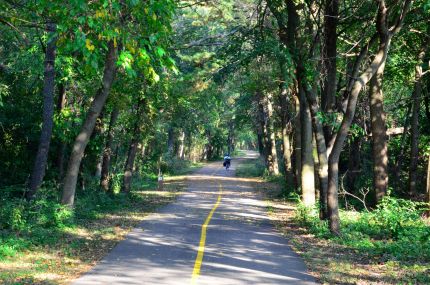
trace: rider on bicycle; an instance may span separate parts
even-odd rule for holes
[[[224,157],[224,161],[223,166],[227,167],[226,168],[227,170],[230,166],[231,162],[231,158],[229,154],[226,154]]]

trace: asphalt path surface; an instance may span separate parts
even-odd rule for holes
[[[316,284],[314,278],[308,274],[305,264],[290,248],[286,239],[276,231],[267,215],[264,202],[257,196],[251,182],[235,177],[235,168],[241,161],[257,156],[252,152],[248,152],[245,157],[238,159],[233,158],[231,167],[227,172],[220,162],[212,163],[190,175],[187,181],[187,191],[174,202],[162,208],[156,213],[150,215],[91,270],[72,283],[74,285],[113,284],[212,284],[220,285],[229,284],[233,285],[252,284]],[[206,239],[202,241],[202,227],[205,223]],[[208,222],[208,216],[211,212],[212,216]],[[201,263],[195,261],[200,258]]]

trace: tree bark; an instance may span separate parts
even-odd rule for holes
[[[258,148],[259,154],[264,156],[264,149],[263,138],[262,131],[260,126],[258,126],[257,129],[257,134]]]
[[[134,162],[136,157],[136,155],[138,148],[138,138],[140,135],[140,131],[136,130],[135,129],[135,134],[130,144],[124,173],[123,182],[121,190],[121,192],[128,193],[130,192],[131,188],[131,183],[132,179]]]
[[[430,122],[430,80],[427,80],[427,96],[424,96],[425,113],[428,121],[429,120]]]
[[[295,102],[295,111],[294,126],[295,126],[293,135],[294,145],[293,150],[294,148],[294,163],[295,183],[296,189],[301,186],[301,180],[302,158],[301,154],[302,148],[302,141],[301,143],[302,134],[301,136],[302,129],[300,117],[300,103],[297,95],[293,95],[293,98]]]
[[[173,154],[174,146],[174,130],[172,126],[170,126],[168,130],[168,134],[167,147],[168,154],[171,155]]]
[[[258,110],[257,121],[258,119],[258,131],[260,135],[259,142],[261,145],[262,155],[264,159],[267,170],[269,167],[269,156],[270,154],[268,150],[269,149],[268,144],[268,140],[267,123],[266,116],[265,105],[263,101],[263,96],[258,90],[256,93],[256,98]]]
[[[267,124],[268,138],[269,162],[269,173],[272,175],[278,175],[279,173],[278,159],[276,147],[276,139],[273,120],[273,113],[272,96],[269,94],[265,99],[266,106],[267,110]]]
[[[111,40],[108,44],[108,51],[106,56],[104,72],[102,81],[102,85],[95,97],[88,112],[86,119],[74,143],[69,161],[63,188],[61,203],[66,205],[73,206],[76,188],[76,185],[79,169],[85,149],[88,143],[98,117],[105,104],[107,98],[109,94],[116,72],[117,48]]]
[[[62,181],[64,173],[64,159],[66,151],[66,143],[64,142],[62,138],[61,137],[58,141],[58,146],[56,162],[56,166],[58,170],[58,181]],[[57,109],[57,113],[60,114],[65,107],[66,103],[66,88],[65,88],[64,84],[59,84],[58,92]]]
[[[179,138],[179,143],[178,154],[178,158],[183,159],[184,159],[185,140],[185,132],[182,130],[181,130]]]
[[[26,198],[29,200],[34,199],[36,193],[43,181],[47,164],[52,133],[53,126],[54,104],[55,73],[56,42],[57,38],[55,34],[56,32],[56,24],[51,22],[46,24],[46,29],[50,38],[46,48],[44,68],[43,107],[43,120],[39,143],[37,152],[27,191],[26,192]]]
[[[422,84],[421,80],[423,75],[422,67],[423,59],[425,55],[425,51],[421,51],[418,57],[418,63],[415,67],[415,78],[414,89],[412,95],[412,107],[411,130],[411,147],[410,156],[409,179],[409,196],[412,197],[416,195],[417,173],[418,166],[419,148],[419,117],[421,101],[422,91]]]
[[[284,160],[285,176],[286,182],[289,188],[293,186],[293,176],[291,158],[291,149],[290,134],[290,130],[288,125],[284,120],[282,123],[282,132],[283,154]]]
[[[362,138],[358,137],[354,137],[352,141],[349,146],[348,172],[347,175],[347,184],[348,188],[352,193],[356,193],[358,189],[355,185],[356,183],[357,178],[360,171],[360,162],[361,144]]]
[[[338,13],[339,7],[338,0],[327,0],[325,4],[324,23],[324,44],[322,49],[323,57],[323,65],[325,76],[322,90],[321,103],[321,107],[324,113],[329,114],[333,112],[335,105],[337,82],[336,76],[337,54],[337,31]],[[331,140],[332,134],[332,126],[324,126],[324,132],[327,144]]]
[[[285,60],[280,60],[281,80],[280,87],[279,99],[280,105],[281,111],[280,109],[281,129],[282,133],[283,153],[283,158],[285,173],[286,184],[290,187],[293,187],[293,178],[292,159],[291,144],[290,140],[291,128],[291,118],[289,105],[288,98],[288,90],[286,84],[286,80],[287,76],[285,68]]]
[[[319,110],[316,97],[316,94],[309,90],[306,93],[306,95],[309,106],[312,119],[312,122],[315,134],[316,145],[318,157],[318,172],[320,193],[319,197],[320,207],[320,219],[328,219],[327,201],[328,179],[328,157],[326,143],[324,135],[323,127],[318,117],[318,110]]]
[[[101,173],[100,184],[101,188],[105,191],[109,191],[110,173],[110,167],[112,152],[113,143],[114,135],[114,131],[113,129],[115,125],[119,115],[119,109],[115,107],[111,113],[108,130],[107,136],[106,143],[103,153],[102,169]]]
[[[312,140],[313,136],[311,118],[309,107],[306,98],[305,91],[301,87],[299,92],[300,96],[300,107],[301,111],[300,115],[301,123],[301,162],[302,160],[301,169],[301,180],[302,200],[305,206],[311,206],[315,205],[315,184],[313,150]]]
[[[131,186],[132,178],[134,170],[134,164],[137,153],[139,149],[139,143],[141,140],[141,134],[143,130],[142,122],[143,118],[143,113],[145,102],[144,100],[139,100],[136,110],[135,117],[135,122],[133,130],[133,136],[128,150],[128,154],[126,162],[124,169],[123,184],[122,182],[121,192],[128,193],[131,191]],[[169,130],[171,129],[173,134],[173,129],[172,126]]]
[[[373,169],[374,200],[374,206],[386,195],[388,183],[388,162],[386,124],[386,117],[383,106],[384,104],[383,100],[382,85],[383,73],[385,65],[383,61],[372,78],[371,77],[369,92],[371,128],[372,137]]]
[[[397,155],[396,160],[393,171],[394,173],[394,190],[397,191],[402,191],[403,188],[401,184],[400,172],[403,164],[404,155],[406,150],[406,144],[407,146],[406,140],[408,132],[408,128],[410,123],[410,115],[412,107],[412,104],[408,104],[407,110],[403,125],[403,132],[400,144],[400,153]]]
[[[426,190],[426,192],[427,197],[426,198],[427,201],[426,201],[429,205],[429,210],[427,211],[427,215],[430,216],[430,153],[428,156],[427,177]]]

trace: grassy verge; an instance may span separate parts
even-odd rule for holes
[[[36,201],[29,203],[21,199],[8,197],[1,199],[2,207],[0,211],[0,284],[65,284],[90,268],[116,245],[134,227],[143,220],[145,216],[160,206],[173,201],[185,183],[183,178],[167,177],[164,184],[164,191],[157,191],[155,179],[135,179],[133,191],[128,195],[117,194],[110,195],[100,191],[89,189],[78,193],[74,212],[58,204],[58,190],[53,187],[41,190],[40,197]],[[194,170],[196,166],[181,170],[181,174],[188,173]]]
[[[252,177],[260,177],[264,176],[265,168],[264,162],[260,159],[249,159],[242,161],[237,167],[236,172],[236,176],[241,177],[247,178]]]
[[[313,212],[300,206],[296,199],[287,199],[285,193],[285,187],[276,180],[262,179],[263,183],[259,183],[259,189],[267,199],[268,205],[268,211],[279,230],[287,237],[295,251],[303,257],[311,273],[323,284],[430,284],[430,222],[421,218],[417,205],[407,201],[396,199],[388,199],[376,210],[372,212],[341,211],[341,218],[342,236],[338,237],[331,236],[327,229],[326,223],[319,220]],[[243,177],[262,175],[258,160],[246,162],[236,174]]]

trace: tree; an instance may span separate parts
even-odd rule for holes
[[[48,33],[49,40],[46,47],[44,81],[43,94],[44,98],[43,109],[43,121],[39,144],[33,169],[30,178],[30,180],[26,194],[27,199],[33,199],[38,189],[42,183],[44,177],[47,164],[52,132],[53,127],[54,103],[55,72],[56,35],[56,24],[49,21],[46,25],[46,29]]]
[[[158,81],[160,77],[155,71],[150,62],[151,58],[148,51],[152,52],[156,60],[161,62],[167,67],[174,67],[173,61],[167,56],[161,42],[154,35],[158,32],[160,36],[167,32],[172,17],[173,5],[170,0],[165,0],[163,5],[159,5],[162,3],[134,3],[129,7],[120,1],[111,6],[111,12],[107,12],[105,9],[99,10],[92,19],[94,20],[101,19],[98,28],[95,32],[100,32],[98,37],[102,39],[97,42],[102,48],[106,43],[103,40],[103,33],[107,39],[107,47],[103,76],[101,86],[92,102],[80,132],[77,136],[74,143],[69,161],[63,188],[62,203],[73,206],[77,179],[81,162],[84,152],[94,128],[96,121],[102,110],[109,95],[111,87],[117,72],[117,61],[119,61],[126,72],[131,76],[137,75],[132,66],[133,61],[138,66],[142,67],[145,75],[151,80]],[[85,40],[86,49],[91,52],[96,48],[90,39]],[[148,24],[149,29],[143,30],[143,26],[137,26],[137,23],[144,24]],[[135,37],[136,26],[140,28],[142,33]],[[118,57],[118,45],[117,40],[121,40],[120,45],[121,54]],[[135,25],[132,27],[126,23],[133,18]],[[113,13],[115,14],[107,16],[106,13]],[[133,58],[132,51],[135,55],[136,59]],[[156,45],[152,50],[152,44]],[[136,5],[141,5],[138,7],[132,7]],[[123,50],[124,46],[127,50]]]

